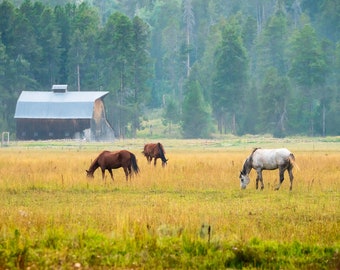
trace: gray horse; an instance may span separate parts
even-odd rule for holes
[[[256,189],[258,189],[258,182],[261,181],[261,189],[265,188],[264,187],[262,175],[262,170],[272,170],[279,169],[280,184],[274,189],[278,190],[284,180],[284,173],[287,169],[290,179],[290,190],[292,190],[293,179],[294,177],[292,171],[293,168],[296,164],[294,155],[289,150],[285,148],[273,149],[267,149],[255,148],[252,152],[250,156],[244,162],[242,171],[240,173],[240,184],[242,189],[246,188],[250,181],[249,174],[252,169],[256,170],[257,174],[256,183]]]

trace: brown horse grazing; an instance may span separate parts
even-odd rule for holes
[[[147,159],[148,163],[152,163],[151,162],[154,157],[154,165],[156,166],[157,159],[160,158],[162,161],[162,166],[164,167],[167,163],[168,159],[165,158],[165,152],[162,144],[158,142],[159,143],[150,143],[145,145],[144,147],[144,151],[142,152]]]
[[[126,176],[126,181],[128,181],[128,175],[130,175],[130,181],[132,173],[138,174],[139,170],[137,163],[136,158],[134,154],[126,150],[122,150],[113,152],[107,151],[103,151],[92,163],[90,167],[87,171],[87,177],[93,178],[94,171],[100,166],[102,173],[102,179],[104,179],[105,174],[105,170],[108,170],[111,176],[111,179],[114,180],[113,176],[112,169],[117,169],[121,167],[123,168]]]

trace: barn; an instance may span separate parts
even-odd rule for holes
[[[89,140],[111,140],[115,137],[113,130],[106,118],[103,98],[110,92],[98,91],[67,91],[67,85],[53,85],[52,91],[22,91],[18,99],[14,117],[16,121],[16,137],[20,140],[37,140],[62,139],[85,138]]]

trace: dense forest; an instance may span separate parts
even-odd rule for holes
[[[231,133],[236,135],[269,133],[276,137],[292,135],[321,136],[340,135],[340,0],[334,0],[170,0],[91,0],[87,1],[45,0],[37,1],[1,0],[0,6],[0,131],[15,131],[14,113],[17,99],[23,90],[50,91],[52,84],[68,84],[70,91],[110,91],[105,100],[108,119],[118,137],[134,137],[151,110],[160,109],[164,125],[179,125],[184,138],[207,138],[215,134]]]

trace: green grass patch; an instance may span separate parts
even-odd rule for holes
[[[236,269],[334,269],[339,266],[339,247],[326,247],[318,245],[305,245],[298,242],[279,244],[272,242],[266,242],[255,238],[247,242],[228,243],[224,242],[208,242],[204,240],[190,237],[184,233],[179,236],[163,237],[152,234],[146,227],[136,226],[131,231],[122,237],[109,237],[93,230],[81,231],[72,235],[67,234],[67,228],[54,228],[47,231],[38,238],[30,238],[17,230],[9,232],[7,236],[2,235],[0,239],[0,264],[6,268],[34,269],[53,268],[59,265],[63,269],[70,269],[76,266],[87,268],[100,268],[105,267],[143,269],[221,269],[229,268]]]

